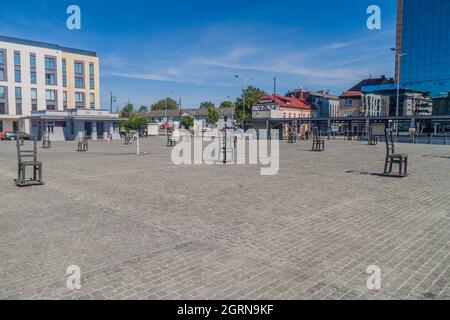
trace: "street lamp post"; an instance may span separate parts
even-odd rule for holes
[[[243,108],[242,119],[242,129],[245,130],[245,114],[246,98],[246,92],[244,88]],[[239,75],[235,75],[235,78],[240,79],[240,77]],[[246,80],[251,81],[254,80],[252,79],[254,78],[250,78]]]
[[[402,53],[398,52],[397,48],[391,48],[392,51],[394,51],[397,58],[397,88],[396,107],[396,116],[398,119],[399,115],[400,93],[400,72],[401,58],[406,55],[408,54],[406,53],[400,54]],[[397,118],[396,127],[396,133],[398,136],[398,131],[399,123]]]
[[[113,103],[117,102],[117,97],[112,94],[114,93],[110,92],[110,111],[112,114],[113,110]]]

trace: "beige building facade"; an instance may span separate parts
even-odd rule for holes
[[[73,109],[94,110],[100,109],[99,59],[95,52],[62,47],[58,45],[8,37],[0,36],[0,131],[22,131],[30,133],[31,129],[30,117],[33,112],[44,111],[65,111]]]

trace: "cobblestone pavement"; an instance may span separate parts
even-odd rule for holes
[[[384,178],[371,173],[381,173],[384,163],[384,147],[346,141],[328,142],[324,153],[310,152],[310,142],[302,142],[292,145],[280,142],[281,161],[279,175],[262,177],[258,166],[217,165],[211,166],[173,166],[163,137],[141,143],[146,155],[135,157],[132,149],[118,143],[92,142],[88,153],[75,153],[75,142],[54,143],[51,150],[38,149],[44,164],[45,186],[20,189],[13,185],[17,163],[14,143],[0,143],[0,298],[5,299],[450,299],[450,147],[431,145],[399,145],[398,151],[410,155],[410,176],[403,179]],[[79,265],[82,273],[82,290],[70,291],[66,286],[66,271],[69,265]],[[367,268],[372,265],[381,267],[382,290],[374,291],[367,290]]]

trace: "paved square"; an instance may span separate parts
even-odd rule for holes
[[[280,142],[280,174],[272,177],[262,177],[258,166],[173,166],[170,160],[171,149],[166,147],[164,138],[154,138],[142,143],[143,156],[133,156],[134,147],[92,141],[89,153],[77,153],[75,142],[54,143],[51,150],[38,150],[44,165],[45,186],[19,189],[13,183],[17,168],[15,144],[0,142],[0,299],[373,299],[450,299],[450,146],[398,145],[399,151],[410,155],[410,176],[403,179],[383,178],[369,173],[381,173],[384,163],[384,145],[371,146],[361,143],[344,141],[328,142],[324,153],[310,152],[311,142],[302,142],[292,145]],[[66,268],[71,265],[81,266],[82,288],[77,292],[66,288]],[[372,265],[381,267],[382,291],[368,291],[366,269]]]

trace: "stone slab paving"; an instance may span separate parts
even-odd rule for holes
[[[328,142],[324,153],[310,153],[311,143],[302,141],[293,145],[281,142],[280,174],[270,177],[262,177],[258,166],[217,165],[209,166],[174,166],[170,159],[171,148],[165,147],[165,138],[154,138],[142,142],[143,157],[133,155],[134,147],[126,147],[120,143],[92,142],[88,153],[75,152],[76,142],[54,142],[52,149],[38,151],[44,163],[45,186],[21,189],[14,186],[12,180],[16,173],[15,144],[0,142],[0,299],[450,299],[450,147],[431,145],[399,145],[397,151],[410,154],[410,176],[403,179],[384,178],[373,174],[381,173],[384,163],[384,145],[370,146],[363,143],[344,141]],[[71,265],[81,266],[83,287],[77,292],[66,288],[66,268]],[[380,266],[382,274],[382,289],[374,292],[367,289],[367,268],[372,265]]]

